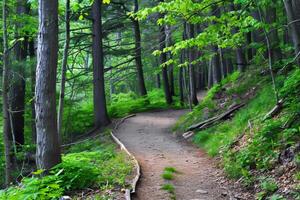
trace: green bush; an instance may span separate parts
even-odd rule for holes
[[[128,160],[127,162],[125,155],[120,153],[116,153],[113,146],[101,143],[99,138],[95,138],[73,146],[69,149],[67,154],[62,157],[62,162],[49,171],[49,175],[42,177],[38,177],[44,171],[40,170],[35,173],[33,173],[35,177],[29,178],[24,178],[19,186],[10,187],[6,190],[0,191],[0,199],[4,199],[21,200],[25,199],[32,200],[38,200],[42,199],[44,200],[57,199],[60,197],[66,192],[88,188],[104,188],[108,187],[112,188],[117,186],[126,187],[126,177],[131,173],[132,165]]]

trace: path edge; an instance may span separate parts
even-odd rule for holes
[[[141,169],[139,164],[137,160],[133,154],[129,152],[125,145],[120,141],[118,137],[115,136],[114,131],[118,129],[121,124],[125,122],[126,119],[136,116],[135,114],[132,114],[121,119],[115,126],[110,133],[111,136],[113,140],[117,145],[118,143],[119,148],[127,154],[133,161],[135,166],[134,167],[136,170],[136,175],[134,179],[132,181],[130,185],[131,185],[131,189],[126,189],[125,192],[125,199],[127,200],[131,200],[131,195],[135,193],[136,191],[136,187],[141,175]]]

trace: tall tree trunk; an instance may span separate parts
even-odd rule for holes
[[[143,68],[142,60],[141,43],[141,34],[140,30],[139,21],[133,18],[132,19],[134,29],[135,41],[135,58],[137,74],[138,82],[138,86],[140,95],[143,96],[147,95],[147,92],[144,79]],[[138,12],[139,8],[138,4],[138,0],[134,0],[134,13]]]
[[[169,77],[170,91],[172,96],[176,95],[175,94],[174,79],[174,67],[172,63],[169,67]],[[169,47],[173,45],[172,37],[171,28],[170,26],[166,26],[166,43],[167,47]],[[168,52],[168,56],[167,54],[168,59],[172,59],[172,56],[171,52]]]
[[[31,38],[29,42],[29,54],[31,62],[31,67],[30,72],[31,70],[31,98],[32,96],[31,105],[31,129],[32,143],[35,144],[36,142],[36,125],[35,121],[36,117],[35,104],[35,93],[36,75],[36,63],[32,61],[35,61],[35,44],[33,38]]]
[[[60,94],[59,98],[58,117],[57,128],[59,137],[62,137],[62,126],[63,120],[64,106],[65,90],[66,76],[68,60],[68,56],[70,40],[70,0],[66,0],[66,4],[65,19],[65,40],[62,65],[61,77]]]
[[[238,45],[238,47],[236,49],[236,55],[237,69],[242,72],[246,70],[247,63],[246,56],[244,50],[241,46],[242,45]],[[261,31],[255,31],[253,32],[254,36],[254,42],[261,42],[261,40],[259,36],[260,32]],[[233,2],[230,6],[231,11],[234,11],[235,9]],[[233,31],[234,34],[238,32],[237,28],[234,28]],[[256,50],[254,49],[255,52],[251,53],[251,57],[252,56],[256,53]],[[256,16],[257,13],[256,12],[254,13],[259,21],[259,16]]]
[[[272,59],[273,64],[274,64],[278,61],[281,61],[282,59],[282,52],[280,48],[280,41],[276,27],[275,27],[270,30],[269,35],[270,43],[270,47]],[[266,18],[266,22],[272,26],[277,20],[276,7],[273,5],[269,5],[271,6],[268,6]]]
[[[172,101],[172,96],[170,91],[168,75],[168,70],[166,66],[162,66],[162,74],[163,86],[165,95],[166,103],[168,104],[172,104],[173,100]],[[165,26],[160,26],[160,34],[159,47],[160,51],[164,51],[163,50],[166,46],[166,39]],[[167,56],[165,52],[162,52],[160,56],[160,64],[162,64],[166,62],[167,60]]]
[[[288,25],[291,33],[291,37],[294,45],[295,53],[297,55],[299,54],[300,50],[300,20],[299,22],[300,16],[300,4],[299,0],[284,0],[284,3],[288,19]],[[300,57],[299,55],[297,60],[299,67],[300,65]]]
[[[12,170],[13,170],[11,154],[11,142],[9,138],[10,138],[10,126],[9,113],[8,108],[9,110],[8,93],[9,88],[8,85],[8,76],[9,72],[8,65],[8,57],[9,59],[8,50],[8,44],[7,23],[7,4],[6,0],[3,0],[2,15],[3,23],[2,21],[3,35],[3,63],[2,88],[2,92],[3,120],[3,141],[4,145],[5,165],[5,185],[8,186],[12,181]]]
[[[95,124],[95,128],[99,128],[109,124],[110,120],[107,113],[105,93],[104,76],[104,62],[103,43],[102,20],[102,0],[94,0],[92,5],[93,25],[93,44],[92,48],[93,60],[93,75],[94,91],[93,89],[94,95],[94,106]]]
[[[198,105],[197,93],[196,88],[195,66],[196,65],[192,63],[196,60],[196,52],[195,48],[190,48],[189,51],[189,73],[190,83],[189,81],[190,87],[190,95],[191,101],[193,105]],[[188,31],[189,39],[191,39],[195,37],[195,28],[193,24],[189,24],[187,25]]]
[[[12,111],[11,116],[11,125],[13,132],[15,141],[15,145],[19,147],[24,145],[24,120],[25,98],[25,63],[27,56],[28,41],[28,37],[22,33],[21,29],[22,29],[24,25],[21,21],[16,23],[15,36],[17,41],[18,41],[14,48],[16,60],[18,61],[17,65],[12,69],[15,71],[13,81],[10,92],[10,107]],[[27,1],[25,0],[18,0],[17,3],[16,13],[21,16],[21,15],[28,14],[28,9],[26,5]],[[18,39],[23,38],[23,41]]]
[[[37,61],[36,84],[35,95],[36,93],[36,102],[35,106],[36,110],[37,145],[37,151],[36,155],[37,167],[40,169],[48,169],[61,162],[60,146],[57,129],[56,100],[56,78],[57,72],[58,50],[58,0],[53,0],[49,1],[39,0],[39,23],[38,46]]]
[[[183,71],[183,67],[180,67],[179,70],[178,77],[179,93],[180,99],[180,103],[183,107],[184,103],[184,86],[183,75],[184,77]],[[180,54],[180,62],[181,64],[184,63],[184,52],[183,50]]]

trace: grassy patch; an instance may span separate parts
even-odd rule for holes
[[[163,190],[167,191],[169,193],[174,194],[175,192],[175,187],[171,184],[165,184],[160,188]]]
[[[134,113],[142,112],[155,109],[179,108],[181,107],[180,105],[177,97],[174,97],[174,104],[170,106],[166,104],[165,99],[165,97],[163,91],[161,90],[156,89],[149,92],[148,93],[147,97],[140,97],[133,93],[127,93],[125,94],[123,93],[116,95],[113,96],[111,101],[108,106],[108,110],[109,114],[112,118],[118,118],[123,117],[129,114]]]

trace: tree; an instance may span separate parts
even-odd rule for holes
[[[167,66],[162,66],[162,75],[163,87],[165,95],[166,103],[170,105],[173,102],[172,97],[170,90],[169,83],[168,75],[168,71]],[[159,27],[160,31],[159,50],[163,52],[161,53],[160,58],[160,64],[163,65],[167,62],[167,54],[164,52],[163,51],[166,46],[166,37],[165,26],[163,25]]]
[[[196,83],[195,68],[194,70],[195,64],[192,62],[195,62],[196,58],[196,49],[194,48],[190,48],[189,51],[189,77],[190,83],[189,81],[190,93],[190,99],[193,105],[198,105],[197,93],[196,88]],[[195,28],[193,24],[186,24],[187,26],[188,33],[189,39],[191,39],[195,37]]]
[[[3,32],[3,61],[2,88],[3,92],[2,90],[3,122],[3,138],[5,153],[4,151],[5,157],[5,183],[7,187],[11,182],[12,180],[12,167],[11,150],[10,131],[9,111],[8,94],[8,72],[9,74],[8,61],[9,56],[8,53],[8,44],[7,23],[7,4],[6,0],[3,0],[2,15],[3,20],[2,24]]]
[[[11,126],[14,136],[15,140],[15,144],[18,146],[24,145],[24,121],[25,99],[25,70],[26,60],[28,53],[28,36],[24,34],[24,32],[22,29],[24,25],[21,21],[16,23],[15,36],[16,41],[15,50],[15,55],[17,63],[14,68],[14,75],[13,81],[10,92]],[[24,16],[24,14],[28,14],[29,9],[28,8],[26,0],[18,0],[17,5],[16,12],[18,16]]]
[[[65,14],[65,35],[66,33],[65,40],[63,56],[61,78],[61,83],[59,100],[58,115],[58,120],[57,125],[58,133],[61,138],[62,134],[62,124],[63,120],[64,104],[65,91],[66,75],[67,70],[68,56],[70,41],[70,0],[66,0],[66,6],[65,4],[66,9]]]
[[[39,29],[38,40],[37,61],[36,84],[35,94],[36,98],[35,106],[36,110],[36,119],[37,141],[37,150],[36,155],[37,167],[40,169],[48,169],[61,162],[60,146],[57,129],[56,100],[56,80],[58,56],[58,0],[53,0],[49,1],[39,0]]]
[[[147,95],[147,92],[144,79],[143,68],[142,60],[141,34],[140,29],[139,22],[137,19],[131,18],[132,20],[133,25],[134,29],[135,47],[135,58],[137,74],[138,84],[139,92],[141,96],[143,96]],[[139,8],[138,4],[138,0],[134,0],[134,13],[137,13]]]
[[[104,62],[103,43],[102,20],[101,12],[102,8],[102,0],[94,0],[92,6],[93,28],[92,30],[93,34],[92,42],[93,42],[92,48],[93,62],[93,82],[94,86],[93,90],[94,94],[94,107],[95,123],[95,127],[98,128],[102,127],[110,123],[110,120],[107,113],[105,93],[104,78]]]

